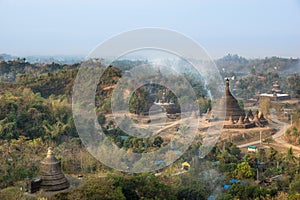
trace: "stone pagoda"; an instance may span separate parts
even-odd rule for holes
[[[225,121],[229,121],[230,119],[234,121],[238,121],[241,115],[243,118],[245,115],[244,111],[241,109],[236,98],[234,97],[230,91],[229,84],[229,80],[227,77],[226,82],[226,86],[225,91],[217,105],[215,112],[213,113],[216,117],[220,116],[224,116],[221,114],[225,112],[224,117],[225,115]],[[226,110],[221,110],[224,109]]]
[[[221,98],[216,104],[216,108],[212,114],[211,112],[211,116],[213,116],[215,120],[224,120],[224,123],[223,128],[228,129],[245,129],[252,128],[258,126],[258,127],[262,127],[268,124],[268,122],[264,117],[262,113],[260,113],[258,117],[258,110],[254,117],[252,111],[250,110],[247,115],[245,115],[245,111],[242,109],[240,107],[237,100],[232,94],[229,87],[229,81],[230,80],[226,79],[226,86],[225,91]]]
[[[54,156],[53,147],[49,147],[48,150],[46,158],[41,161],[40,170],[40,176],[42,181],[41,184],[41,189],[42,189],[46,191],[56,191],[65,189],[69,187],[69,183],[68,181],[62,172],[61,168],[61,164],[59,160]]]

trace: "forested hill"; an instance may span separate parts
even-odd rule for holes
[[[0,56],[0,81],[9,82],[13,82],[17,80],[19,76],[26,74],[27,75],[32,75],[36,77],[42,74],[51,73],[58,71],[66,70],[77,69],[81,66],[81,62],[79,62],[71,64],[62,64],[57,62],[45,63],[34,63],[28,62],[26,58],[19,59],[21,58],[16,58],[11,60],[7,60],[1,59],[1,54]],[[142,60],[133,61],[129,60],[117,60],[113,62],[110,65],[116,67],[123,71],[129,70],[135,67],[143,64],[147,64],[149,62]]]
[[[79,67],[80,63],[70,64],[60,64],[53,62],[50,64],[46,64],[30,63],[25,60],[27,59],[18,59],[20,58],[10,61],[0,61],[0,81],[11,82],[15,81],[17,79],[18,75],[29,74],[37,76],[44,73],[49,73],[54,72],[58,70],[65,70],[74,69]]]
[[[261,151],[256,154],[243,154],[233,143],[219,142],[208,155],[204,167],[201,159],[197,156],[202,143],[201,138],[195,140],[187,151],[174,164],[162,171],[162,175],[157,178],[154,174],[128,175],[118,175],[114,169],[110,169],[94,158],[85,148],[78,136],[73,119],[71,96],[74,82],[80,63],[67,65],[54,63],[48,64],[32,64],[23,59],[17,59],[12,61],[0,61],[0,199],[15,199],[24,193],[19,189],[27,180],[38,176],[40,161],[44,158],[49,146],[54,146],[57,153],[57,158],[61,160],[62,170],[73,179],[79,175],[85,175],[79,186],[55,195],[52,199],[96,199],[103,196],[112,199],[154,199],[208,199],[210,194],[216,191],[216,185],[222,185],[233,179],[237,179],[246,184],[232,184],[231,189],[222,191],[220,199],[268,199],[272,198],[285,199],[296,199],[299,195],[300,182],[299,176],[300,172],[298,160],[294,155],[291,147],[285,155],[271,148],[269,152]],[[138,138],[132,137],[121,130],[110,117],[111,109],[111,94],[123,73],[145,62],[117,62],[105,70],[99,82],[95,97],[97,119],[109,141],[129,153],[144,153],[154,151],[169,143],[163,137],[155,135],[148,138]],[[230,80],[233,91],[241,97],[256,93],[257,89],[269,89],[274,80],[279,80],[283,85],[282,89],[290,91],[298,91],[300,80],[299,74],[281,78],[274,72],[264,72],[267,77],[263,77],[252,69],[249,75]],[[149,110],[149,102],[146,97],[150,97],[151,103],[166,90],[161,85],[156,83],[153,94],[145,87],[140,87],[129,99],[129,109],[131,113],[142,114]],[[192,74],[185,74],[185,78],[189,81],[197,96],[200,111],[204,112],[211,107],[211,101],[207,98],[206,89]],[[259,185],[255,181],[258,176],[255,172],[259,172],[260,181],[279,175],[283,178],[275,181],[269,186]],[[185,94],[184,88],[180,79],[176,75],[168,77],[177,89]],[[181,167],[184,161],[191,163],[191,169],[179,176],[174,176]],[[208,169],[213,172],[212,177],[221,177],[213,183],[210,178],[202,179],[207,175],[199,172]],[[177,113],[175,94],[168,92],[167,99],[174,98],[175,109]],[[296,130],[292,128],[288,134],[295,138],[298,130],[295,125]],[[44,194],[41,190],[35,195],[39,198]],[[188,100],[188,96],[182,96],[181,101]],[[150,76],[156,78],[160,74],[154,73]],[[111,153],[102,155],[111,158]],[[264,165],[258,167],[258,160]],[[97,67],[102,67],[101,63],[96,63]],[[146,79],[141,76],[136,79]],[[32,196],[25,195],[27,199]],[[84,90],[81,95],[86,95]],[[97,178],[101,173],[101,179]],[[137,157],[133,159],[143,159]]]
[[[289,58],[271,57],[267,57],[263,59],[247,59],[241,56],[228,54],[228,55],[222,58],[215,60],[217,66],[220,71],[224,71],[228,73],[244,74],[245,75],[249,73],[255,69],[256,73],[261,73],[266,74],[270,72],[277,72],[280,76],[284,76],[300,72],[300,59]]]
[[[289,58],[271,57],[252,59],[247,59],[238,55],[229,54],[219,59],[216,59],[215,62],[219,70],[224,73],[228,74],[247,75],[252,71],[256,71],[256,73],[261,73],[266,74],[270,72],[273,73],[273,72],[277,73],[281,76],[287,76],[291,74],[298,73],[300,72],[300,58]],[[34,75],[43,73],[52,72],[59,70],[64,70],[77,68],[80,66],[80,62],[75,62],[75,60],[73,64],[63,64],[56,60],[53,60],[53,62],[29,62],[33,60],[25,58],[18,58],[14,57],[4,54],[0,54],[0,81],[14,81],[18,74],[34,74]],[[123,71],[129,70],[134,67],[143,64],[148,64],[148,60],[139,60],[135,61],[127,60],[116,60],[111,64],[119,68]]]
[[[261,59],[247,59],[237,55],[228,54],[228,55],[215,61],[223,77],[234,77],[234,81],[231,82],[236,95],[242,98],[248,98],[252,96],[256,93],[264,92],[268,92],[271,88],[274,81],[278,80],[284,91],[290,92],[292,96],[298,96],[300,91],[299,84],[300,59],[274,57]],[[81,63],[67,64],[62,64],[54,63],[48,64],[30,63],[25,59],[17,59],[6,61],[4,60],[0,61],[0,80],[2,91],[11,90],[15,87],[26,86],[36,93],[40,93],[43,97],[47,97],[51,95],[65,95],[70,96],[74,80]],[[149,64],[147,60],[139,60],[135,61],[127,60],[117,60],[111,64],[120,70],[112,70],[116,77],[121,77],[122,71],[124,72],[140,65]],[[110,84],[109,81],[118,80],[107,78],[108,84]]]

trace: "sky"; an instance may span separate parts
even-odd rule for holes
[[[41,55],[77,55],[86,56],[99,44],[117,34],[134,29],[146,27],[156,27],[165,28],[177,31],[193,39],[203,46],[211,57],[220,58],[229,53],[236,54],[249,58],[261,58],[273,56],[288,57],[300,57],[300,0],[188,0],[184,1],[174,0],[128,0],[124,1],[110,0],[105,1],[97,0],[0,0],[0,52],[18,56]]]

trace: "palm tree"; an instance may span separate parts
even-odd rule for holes
[[[277,152],[273,147],[270,147],[269,160],[271,162],[275,161],[276,159],[277,161],[276,156],[278,154],[278,150]]]
[[[287,151],[286,155],[284,155],[283,160],[288,163],[296,163],[297,159],[297,158],[294,154],[293,149],[291,146]]]
[[[296,161],[297,163],[297,158],[294,154],[292,147],[290,147],[287,151],[287,153],[283,156],[283,160],[285,164],[285,170],[290,176],[294,176],[298,171],[297,165]]]

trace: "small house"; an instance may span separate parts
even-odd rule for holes
[[[257,150],[257,146],[253,146],[251,145],[249,146],[248,147],[248,152],[252,152],[256,153],[258,149]]]
[[[40,189],[42,180],[41,179],[40,177],[36,177],[38,178],[34,178],[30,180],[27,180],[26,187],[28,192],[33,193],[37,192]]]

